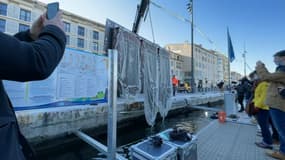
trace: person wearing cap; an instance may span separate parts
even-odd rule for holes
[[[277,65],[276,70],[274,73],[270,73],[265,66],[260,60],[256,64],[256,71],[261,80],[263,80],[269,82],[269,84],[265,101],[265,104],[269,106],[270,108],[269,112],[273,122],[279,134],[280,146],[279,151],[268,150],[267,153],[270,156],[277,159],[285,160],[285,100],[280,93],[285,85],[285,50],[284,50],[277,52],[274,56],[274,63]]]

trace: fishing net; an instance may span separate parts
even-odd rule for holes
[[[143,91],[144,97],[144,107],[145,117],[148,124],[152,126],[154,125],[157,113],[159,112],[164,119],[171,107],[171,95],[172,91],[170,69],[170,65],[169,54],[166,50],[159,48],[159,46],[141,38],[137,35],[121,27],[117,27],[113,33],[112,47],[118,51],[118,94],[124,97],[129,98],[130,94],[134,96]]]
[[[169,53],[165,50],[164,49],[160,49],[159,52],[159,93],[159,111],[163,119],[164,118],[165,118],[167,114],[171,107],[172,103],[171,99],[172,95],[172,88],[170,70],[170,57]]]
[[[119,95],[121,95],[124,97],[129,97],[129,95],[136,95],[141,90],[140,71],[140,41],[137,35],[133,34],[122,29],[119,29],[115,31],[114,35],[114,49],[117,49],[118,53],[118,85]]]
[[[158,69],[158,63],[157,48],[156,46],[146,42],[143,42],[142,45],[142,50],[141,48],[143,59],[143,72],[144,78],[143,76],[144,82],[144,108],[145,116],[146,120],[149,125],[153,126],[155,121],[158,110],[158,97],[159,93],[158,86],[158,80],[159,76]]]

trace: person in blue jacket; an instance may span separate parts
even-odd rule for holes
[[[27,141],[22,134],[21,134],[13,108],[2,83],[2,80],[20,81],[21,82],[46,79],[53,71],[61,60],[65,49],[66,37],[63,29],[62,14],[60,10],[55,17],[49,20],[45,17],[46,13],[42,15],[35,21],[30,29],[26,31],[15,34],[17,35],[11,36],[0,32],[0,154],[1,160],[12,160],[37,159],[32,149]]]

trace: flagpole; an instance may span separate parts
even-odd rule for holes
[[[193,93],[197,92],[196,91],[195,81],[195,77],[194,73],[195,75],[194,64],[194,34],[193,36],[194,32],[194,23],[193,18],[194,20],[193,15],[193,0],[191,0],[192,11],[191,14],[192,12],[191,16],[192,14],[191,19],[192,19],[191,28],[191,46],[192,62],[191,60],[192,64],[192,83],[194,87],[192,87],[193,89]]]
[[[191,77],[192,77],[191,79],[191,83],[192,93],[195,93],[196,91],[195,78],[194,73],[195,75],[194,62],[194,34],[193,36],[194,32],[194,26],[193,5],[193,0],[189,0],[189,3],[187,5],[188,7],[187,8],[189,12],[191,15],[191,68],[192,72]]]
[[[229,89],[230,91],[231,89],[231,79],[230,66],[230,58],[228,56],[228,74],[229,80],[228,81],[229,85],[228,83]]]
[[[244,45],[244,52],[242,56],[243,56],[244,60],[244,77],[248,76],[246,74],[246,54],[245,43]]]
[[[230,57],[229,44],[230,43],[229,40],[229,30],[227,26],[227,35],[228,49],[228,77],[229,77],[228,81],[228,85],[231,90],[231,80],[230,65],[231,61]]]

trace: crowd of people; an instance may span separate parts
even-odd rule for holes
[[[274,54],[274,62],[277,66],[275,72],[271,73],[268,71],[264,63],[259,60],[256,64],[255,71],[250,74],[249,77],[251,79],[243,78],[239,81],[239,84],[235,87],[236,93],[236,100],[240,107],[239,113],[245,111],[244,101],[246,105],[246,111],[249,115],[254,117],[260,127],[261,131],[262,141],[254,143],[259,147],[266,149],[266,154],[271,157],[282,160],[285,160],[285,49]],[[277,144],[280,145],[279,150],[273,150],[273,144]]]

